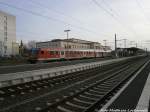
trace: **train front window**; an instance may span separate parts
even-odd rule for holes
[[[30,53],[32,54],[30,55],[37,55],[39,53],[39,49],[31,49]]]

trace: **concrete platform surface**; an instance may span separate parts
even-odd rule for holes
[[[117,94],[110,99],[111,100],[107,102],[99,112],[103,112],[107,111],[114,112],[116,111],[119,112],[123,111],[128,112],[149,112],[150,110],[149,110],[150,92],[150,61],[148,61],[131,79],[121,88]]]

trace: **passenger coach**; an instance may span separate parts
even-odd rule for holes
[[[103,57],[110,56],[111,50],[112,49],[108,46],[102,46],[99,42],[95,42],[84,40],[72,38],[68,39],[55,39],[50,41],[42,42],[37,42],[36,45],[37,49],[35,49],[31,50],[31,54],[29,60],[32,61],[46,61],[57,60],[74,59],[90,58],[99,57]]]
[[[76,50],[72,49],[72,50],[70,49],[66,50],[68,49],[54,48],[43,48],[39,49],[33,49],[35,50],[31,52],[33,53],[30,55],[29,61],[33,62],[36,61],[34,62],[39,61],[45,61],[58,60],[73,59],[89,58],[99,57],[110,56],[110,52],[107,52],[103,50],[104,51],[100,50],[92,50],[94,49],[86,50]]]

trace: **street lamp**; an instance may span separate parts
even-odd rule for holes
[[[72,30],[67,29],[69,30],[65,30],[63,31],[67,33],[67,47],[68,49],[68,44],[69,32]]]
[[[65,30],[63,31],[67,33],[67,41],[69,37],[69,32],[72,30],[67,29],[69,30]]]

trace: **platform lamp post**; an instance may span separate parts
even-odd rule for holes
[[[118,58],[117,47],[117,37],[115,33],[115,57]]]
[[[68,54],[68,44],[69,32],[72,31],[68,29],[63,31],[67,33],[67,47],[66,52],[67,50],[67,56]],[[68,58],[67,57],[67,59],[68,59]]]

